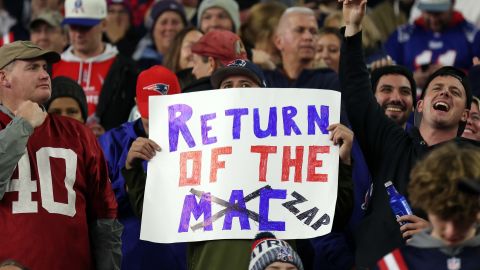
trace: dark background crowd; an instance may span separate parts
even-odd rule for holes
[[[298,0],[258,1],[250,0],[0,0],[0,80],[0,110],[5,116],[0,126],[0,150],[21,138],[23,143],[12,150],[1,152],[0,169],[0,194],[6,193],[2,208],[12,208],[17,198],[8,195],[22,189],[8,183],[11,177],[21,179],[20,164],[25,145],[29,152],[35,134],[40,130],[71,129],[79,123],[97,140],[82,142],[101,154],[84,158],[106,163],[102,174],[90,171],[86,175],[111,179],[101,196],[112,201],[111,188],[118,206],[116,216],[109,215],[96,202],[93,213],[86,211],[86,221],[117,220],[123,225],[123,232],[112,222],[99,231],[110,230],[121,236],[121,247],[110,240],[109,256],[93,248],[85,268],[98,269],[248,269],[268,269],[269,263],[284,262],[301,269],[480,269],[480,239],[477,232],[477,216],[480,212],[477,194],[480,166],[475,147],[480,138],[480,9],[477,0]],[[261,251],[262,239],[274,239],[273,235],[260,236],[257,240],[224,240],[193,243],[157,244],[139,240],[147,163],[161,147],[148,138],[148,96],[175,94],[236,87],[241,88],[257,87],[329,89],[342,92],[341,124],[329,127],[334,143],[341,145],[338,199],[333,229],[330,234],[313,239],[274,242],[283,248]],[[8,74],[18,67],[16,60],[44,59],[46,71],[51,79],[51,96],[44,99],[17,97],[40,105],[41,109],[23,106],[8,94],[12,81]],[[68,265],[68,256],[56,259],[67,263],[51,263],[52,257],[23,259],[29,248],[24,246],[21,253],[0,253],[0,269],[25,265],[33,269]],[[384,184],[389,180],[414,208],[413,214],[400,217],[392,212]],[[31,116],[35,112],[40,116],[42,108],[52,115],[66,116],[78,120],[75,124],[59,125],[53,120]],[[109,236],[89,232],[93,245]],[[17,239],[13,239],[1,248],[16,249]],[[268,261],[249,260],[256,251]],[[18,118],[25,119],[35,131],[25,128]],[[458,186],[461,181],[470,193],[461,193]],[[451,161],[452,172],[446,170],[445,158]],[[61,55],[58,60],[44,50],[49,50]],[[22,228],[4,225],[17,233]],[[92,193],[86,192],[86,201],[92,200]],[[47,243],[29,243],[47,248]],[[288,255],[278,260],[282,251]]]

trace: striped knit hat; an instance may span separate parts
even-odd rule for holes
[[[295,266],[300,270],[304,270],[302,262],[299,256],[287,242],[279,239],[276,239],[274,235],[268,232],[264,232],[257,235],[252,246],[252,252],[249,266],[249,270],[263,270],[271,264],[276,262],[289,263]]]

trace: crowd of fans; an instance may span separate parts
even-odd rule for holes
[[[0,193],[0,269],[259,269],[478,269],[480,265],[480,232],[477,225],[480,215],[480,153],[480,58],[480,11],[475,0],[279,0],[275,1],[195,0],[0,0]],[[340,146],[339,184],[333,231],[327,235],[311,239],[283,241],[268,233],[260,233],[256,239],[207,241],[190,243],[160,244],[143,241],[139,238],[148,161],[162,148],[149,137],[148,96],[186,93],[216,89],[253,87],[328,89],[342,92],[341,123],[333,123],[328,127],[333,143]],[[414,206],[414,214],[397,217],[392,212],[384,184],[389,180]]]

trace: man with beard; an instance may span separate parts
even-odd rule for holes
[[[413,127],[407,132],[386,117],[384,111],[378,104],[371,91],[371,84],[363,56],[361,29],[361,22],[365,14],[366,0],[339,0],[343,5],[343,16],[346,24],[344,41],[342,45],[340,68],[340,81],[342,88],[342,92],[351,125],[363,151],[373,179],[373,193],[365,217],[359,226],[356,235],[356,259],[357,269],[373,266],[382,256],[403,244],[400,227],[389,205],[389,200],[384,186],[385,182],[391,180],[400,193],[408,197],[407,188],[409,181],[409,172],[418,159],[438,144],[454,139],[463,132],[472,100],[471,89],[466,75],[460,70],[453,67],[443,67],[431,75],[427,80],[420,99],[417,103],[417,111],[423,114],[418,128]]]
[[[383,109],[388,117],[406,130],[409,130],[411,126],[407,121],[414,108],[416,98],[415,95],[416,84],[410,71],[406,68],[402,66],[386,66],[372,70],[371,77],[372,89],[376,99],[379,104]]]

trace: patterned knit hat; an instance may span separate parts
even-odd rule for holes
[[[249,266],[249,270],[263,270],[272,263],[279,262],[292,264],[298,268],[298,270],[304,270],[303,265],[301,260],[299,256],[286,241],[276,239],[274,235],[268,232],[264,232],[257,235],[252,246],[252,252]]]

